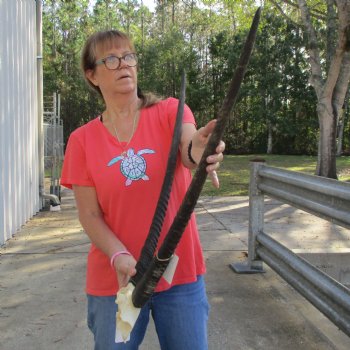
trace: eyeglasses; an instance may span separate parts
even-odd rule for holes
[[[137,55],[134,53],[128,53],[121,57],[119,57],[112,55],[97,61],[94,63],[97,65],[105,64],[106,68],[110,70],[115,70],[119,68],[122,60],[125,62],[128,67],[133,67],[137,65]]]

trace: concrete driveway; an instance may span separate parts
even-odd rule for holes
[[[250,349],[283,350],[311,350],[350,349],[350,339],[276,274],[266,266],[266,273],[255,275],[238,275],[229,268],[229,264],[244,260],[247,248],[248,214],[248,197],[201,197],[196,210],[208,271],[206,276],[208,297],[211,305],[209,328],[209,342],[211,350],[246,350]],[[84,292],[86,255],[89,248],[89,241],[79,225],[72,191],[62,190],[62,210],[58,212],[41,212],[26,224],[21,231],[0,250],[0,350],[48,350],[65,349],[70,350],[93,349],[92,338],[86,326],[86,302]],[[347,260],[349,253],[350,232],[275,201],[267,201],[266,231],[289,247],[307,255],[326,270],[343,279],[343,283],[349,282],[346,266],[335,266],[340,253]],[[141,350],[158,350],[159,346],[153,324],[150,325]],[[328,256],[334,262],[328,263],[318,262]]]

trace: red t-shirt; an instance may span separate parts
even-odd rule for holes
[[[74,185],[95,187],[99,203],[106,223],[137,261],[149,230],[159,196],[165,173],[175,123],[178,100],[169,98],[142,110],[137,128],[129,144],[123,143],[128,155],[120,155],[124,151],[117,139],[108,131],[98,117],[73,132],[69,139],[66,150],[61,179],[61,185],[70,188]],[[205,273],[205,266],[194,214],[192,215],[176,251],[179,259],[172,285],[194,282],[197,275]],[[92,244],[88,255],[86,292],[91,295],[104,296],[116,294],[118,287],[116,274],[110,265],[109,258]],[[172,189],[160,239],[160,244],[170,227],[192,178],[189,170],[183,166],[180,156],[178,157]],[[183,123],[195,123],[193,114],[186,105]],[[162,278],[155,291],[166,290],[171,286]]]

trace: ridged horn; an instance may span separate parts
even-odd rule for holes
[[[184,111],[186,84],[186,76],[184,71],[182,77],[180,95],[172,141],[168,158],[166,171],[158,201],[148,235],[146,239],[136,266],[137,274],[130,279],[130,282],[136,286],[146,271],[152,260],[157,246],[164,219],[166,213],[172,185],[177,160],[177,156],[181,139],[182,123]]]
[[[136,285],[132,295],[132,301],[135,307],[141,308],[147,301],[153,293],[157,284],[162,276],[177,246],[192,214],[207,176],[206,169],[207,164],[206,159],[209,155],[214,154],[217,146],[221,139],[233,108],[253,49],[260,18],[261,8],[259,7],[255,14],[253,21],[244,46],[242,50],[238,65],[234,73],[229,89],[228,93],[218,114],[216,125],[209,140],[197,169],[177,214],[157,254],[152,260],[146,272]]]

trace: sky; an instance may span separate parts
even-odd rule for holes
[[[155,7],[155,1],[153,0],[143,0],[144,5],[148,7],[151,10],[149,11],[154,11]]]
[[[143,4],[149,8],[151,12],[153,12],[155,8],[156,4],[155,6],[155,0],[143,0]],[[95,0],[90,0],[90,5],[92,8],[93,4],[97,1]]]

